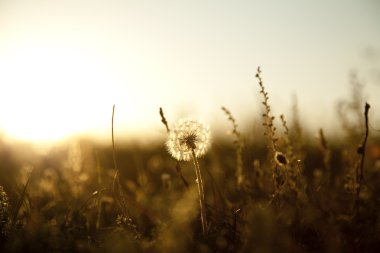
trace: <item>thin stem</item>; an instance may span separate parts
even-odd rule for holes
[[[167,120],[166,119],[163,112],[163,110],[160,106],[159,111],[159,113],[161,117],[161,121],[164,125],[166,128],[168,134],[170,131]]]
[[[24,186],[23,189],[22,193],[19,199],[14,212],[12,221],[13,223],[13,225],[15,225],[18,217],[18,215],[26,196],[26,191],[30,181],[32,170],[28,176],[28,177],[27,181]]]
[[[202,229],[204,238],[206,238],[207,234],[207,222],[206,213],[205,200],[203,184],[201,173],[198,161],[195,154],[194,149],[192,149],[192,156],[195,168],[196,175],[197,179],[198,190],[199,194],[200,205],[201,215]]]
[[[112,136],[112,145],[113,157],[114,167],[116,171],[114,176],[113,183],[113,187],[112,187],[115,198],[116,200],[116,185],[118,177],[118,173],[119,173],[117,166],[115,150],[114,133],[114,121],[115,105],[113,105],[112,112],[111,130]]]
[[[97,212],[96,225],[96,229],[99,230],[101,225],[102,209],[102,199],[101,192],[99,192],[99,194],[97,204]],[[101,168],[98,154],[99,153],[95,152],[96,160],[96,168],[97,176],[98,186],[99,190],[102,184],[101,172]]]
[[[128,210],[126,208],[125,200],[123,194],[121,186],[119,180],[119,170],[117,164],[115,148],[114,131],[114,123],[115,105],[113,105],[112,114],[111,130],[112,134],[112,145],[113,157],[114,167],[116,171],[113,180],[113,184],[112,189],[114,197],[116,202],[119,206],[120,210],[124,213],[124,215],[128,214]]]
[[[365,136],[362,145],[358,148],[358,152],[361,156],[361,159],[359,167],[357,169],[357,183],[358,185],[356,195],[355,208],[355,212],[357,213],[359,209],[359,205],[361,188],[363,179],[363,174],[365,158],[366,150],[366,145],[369,133],[368,120],[368,112],[371,106],[367,103],[365,103],[365,110],[364,114],[365,118]]]
[[[114,134],[114,117],[115,109],[115,105],[113,105],[112,114],[112,144],[113,154],[114,168],[118,171],[116,159],[115,149]]]
[[[233,240],[231,241],[235,242],[237,233],[237,219],[239,212],[240,214],[241,209],[237,209],[236,211],[235,209],[234,216],[233,231]]]

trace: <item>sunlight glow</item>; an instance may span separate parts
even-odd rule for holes
[[[172,122],[181,117],[190,117],[204,120],[220,128],[225,119],[219,108],[223,105],[232,111],[241,126],[250,129],[252,121],[261,116],[261,105],[257,84],[254,76],[257,66],[261,66],[274,115],[285,114],[290,120],[293,97],[297,97],[303,124],[312,131],[317,131],[321,128],[336,129],[338,125],[335,112],[336,101],[349,95],[347,75],[351,69],[358,69],[359,78],[366,82],[367,100],[374,108],[379,107],[380,58],[379,5],[372,1],[339,0],[328,4],[319,1],[309,2],[298,0],[290,5],[280,1],[276,3],[261,1],[124,1],[120,0],[98,1],[46,1],[36,0],[0,1],[0,138],[6,137],[36,142],[53,141],[72,136],[85,135],[109,141],[110,123],[112,105],[116,104],[116,134],[148,141],[147,135],[164,137],[166,133],[161,124],[158,115],[158,108],[163,107],[168,118]],[[368,57],[359,56],[364,49]]]
[[[97,61],[76,48],[53,46],[40,44],[27,46],[8,53],[5,59],[0,60],[0,68],[4,71],[1,81],[6,89],[2,91],[1,108],[2,131],[13,138],[34,141],[55,141],[80,132],[93,131],[97,128],[107,127],[110,112],[109,107],[118,99],[111,95],[111,89],[108,83],[113,83],[112,73],[107,72],[107,67],[102,65]]]

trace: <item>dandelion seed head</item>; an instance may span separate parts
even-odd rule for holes
[[[186,119],[182,119],[176,123],[169,133],[169,138],[166,144],[169,152],[175,159],[187,161],[191,160],[192,156],[192,150],[194,150],[195,156],[199,157],[205,154],[209,148],[210,142],[210,130],[208,126],[202,123],[195,120]]]

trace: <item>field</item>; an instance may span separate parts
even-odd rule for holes
[[[87,139],[79,139],[58,145],[44,154],[38,153],[26,144],[0,141],[0,252],[365,252],[380,252],[380,144],[379,131],[371,125],[370,102],[363,101],[360,84],[352,83],[353,96],[341,101],[337,109],[337,118],[342,128],[334,130],[340,134],[332,137],[321,128],[316,139],[303,128],[303,121],[295,109],[291,117],[273,115],[270,106],[270,95],[265,90],[265,83],[258,68],[256,89],[262,96],[262,115],[254,115],[263,125],[260,132],[241,132],[232,112],[223,107],[220,112],[231,125],[227,136],[212,136],[212,144],[207,136],[202,140],[198,128],[190,130],[173,126],[176,119],[165,118],[165,111],[157,109],[157,121],[161,120],[174,144],[162,142],[154,143],[148,147],[136,144],[122,145],[116,140],[117,145],[112,145],[111,132],[109,144],[100,144]],[[184,148],[177,157],[180,161],[176,160],[176,148]],[[184,136],[177,136],[184,130]]]

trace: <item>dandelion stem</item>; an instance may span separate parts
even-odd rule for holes
[[[201,216],[202,228],[204,238],[206,238],[207,234],[207,222],[206,213],[205,200],[203,184],[200,168],[198,161],[195,154],[194,149],[192,149],[192,156],[194,164],[197,181],[199,195],[200,205]]]

